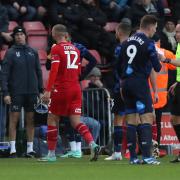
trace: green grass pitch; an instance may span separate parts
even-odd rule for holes
[[[103,160],[105,156],[103,156],[96,162],[89,162],[89,156],[85,156],[81,159],[62,159],[58,158],[58,161],[54,163],[41,162],[37,162],[37,159],[26,159],[22,158],[10,159],[0,158],[0,180],[178,180],[180,172],[180,163],[175,164],[169,163],[169,160],[173,158],[171,157],[160,158],[161,164],[159,165],[129,165],[128,160],[116,161],[107,161],[109,162]]]

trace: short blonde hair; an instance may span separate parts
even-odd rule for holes
[[[68,31],[66,27],[67,26],[65,26],[61,24],[57,24],[53,26],[53,31],[54,29],[55,33],[61,36],[65,36],[68,35]]]

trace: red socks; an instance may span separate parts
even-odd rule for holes
[[[79,123],[76,127],[75,129],[80,133],[78,134],[82,134],[81,135],[88,144],[89,144],[94,141],[92,135],[89,130],[87,126],[85,124],[81,123]]]
[[[153,122],[152,127],[152,139],[156,141],[157,141],[157,127],[156,122]]]
[[[48,150],[55,150],[56,148],[57,141],[58,131],[56,126],[48,126],[47,135]]]

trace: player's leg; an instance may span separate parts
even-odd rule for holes
[[[126,113],[125,120],[127,124],[127,144],[130,154],[130,164],[140,164],[140,160],[137,157],[136,150],[136,146],[137,138],[136,134],[138,122],[137,123],[136,105],[136,101],[135,96],[136,98],[134,91],[138,90],[137,89],[136,86],[136,82],[134,85],[135,80],[128,80],[122,83],[122,93],[125,105],[125,111]]]
[[[68,116],[70,117],[71,124],[74,129],[76,129],[79,134],[83,137],[86,142],[90,147],[93,152],[93,156],[91,160],[94,161],[95,161],[99,158],[98,157],[100,150],[100,146],[99,146],[95,143],[91,133],[86,125],[81,122],[80,121],[80,114],[75,114],[77,115],[72,115]]]
[[[11,97],[12,101],[12,104],[10,105],[9,122],[9,133],[10,149],[10,157],[16,157],[16,130],[18,121],[19,121],[21,109],[22,107],[22,96],[19,96],[15,95],[17,96],[13,96]]]
[[[151,113],[151,109],[149,110],[147,110],[148,108],[144,111],[147,113],[140,114],[140,119],[141,123],[138,127],[138,133],[140,137],[140,141],[143,161],[141,161],[145,164],[152,164],[159,165],[160,163],[160,162],[156,160],[156,159],[152,157],[151,153],[152,141],[152,125],[154,118],[154,116],[152,112]]]
[[[36,106],[37,102],[37,95],[26,95],[28,96],[24,96],[24,109],[26,113],[25,115],[26,125],[27,142],[27,148],[26,157],[30,158],[35,157],[36,154],[35,153],[33,149],[34,132],[35,128],[34,127],[34,107]]]
[[[158,142],[158,145],[160,145],[161,129],[161,124],[162,112],[162,108],[157,108],[159,109],[155,109],[156,124],[157,126],[157,137],[156,141]]]
[[[69,143],[70,149],[71,150],[65,153],[66,154],[61,155],[62,158],[66,158],[73,157],[76,155],[76,133],[73,127],[72,127],[68,118],[65,118],[66,133]]]
[[[123,133],[122,125],[123,123],[124,117],[123,115],[115,114],[114,117],[114,137],[113,135],[114,141],[114,150],[113,154],[109,157],[105,158],[105,160],[122,160],[121,149],[122,145]]]
[[[152,126],[152,155],[154,158],[158,158],[160,153],[159,151],[157,139],[157,126],[155,118],[155,114],[154,116],[154,120]]]
[[[81,135],[76,131],[75,130],[75,135],[76,149],[76,153],[72,156],[76,158],[81,158],[82,156],[82,146],[81,148],[82,144]]]
[[[33,120],[34,116],[34,112],[26,112],[26,118],[25,116],[26,120],[26,126],[27,142],[27,148],[26,157],[33,158],[31,157],[35,157],[35,153],[33,149],[33,145],[34,133],[34,118]]]
[[[179,143],[180,141],[180,116],[178,116],[172,115],[171,119],[173,127],[175,131],[176,135],[178,137]],[[176,158],[171,161],[169,162],[175,163],[180,162],[180,151],[179,154],[177,157],[174,157]]]
[[[120,93],[115,93],[114,96],[114,105],[112,109],[112,111],[114,114],[114,137],[113,135],[114,143],[114,150],[113,154],[109,157],[105,158],[105,160],[122,160],[121,150],[123,137],[123,129],[122,127],[125,113],[125,109],[123,100],[122,99]]]
[[[127,126],[127,143],[130,154],[130,164],[140,164],[140,160],[138,159],[136,151],[137,137],[136,135],[138,122],[137,118],[137,114],[135,113],[131,114],[127,114],[126,116]]]
[[[55,115],[51,113],[52,114],[48,114],[48,118],[47,122],[48,126],[47,133],[47,138],[48,150],[48,154],[47,156],[40,159],[38,160],[41,161],[45,161],[52,162],[56,161],[56,157],[55,152],[57,143],[58,131],[59,116]]]
[[[175,94],[173,98],[172,107],[171,111],[172,117],[171,119],[173,127],[175,131],[179,141],[180,143],[180,83],[178,83],[175,89]],[[175,159],[171,161],[173,163],[180,162],[180,151],[179,154]]]
[[[16,157],[16,132],[17,124],[19,120],[20,116],[20,112],[10,112],[9,115],[9,133],[10,149],[10,157]]]

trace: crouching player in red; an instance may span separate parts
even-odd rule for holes
[[[91,161],[97,161],[100,150],[100,146],[95,143],[91,134],[87,126],[80,122],[81,108],[81,98],[82,98],[80,85],[79,80],[81,66],[80,57],[80,51],[72,44],[67,40],[69,35],[67,30],[65,26],[60,24],[56,24],[52,29],[52,36],[58,45],[53,46],[51,50],[51,54],[52,60],[51,65],[51,69],[47,86],[46,90],[42,99],[44,103],[49,103],[48,128],[47,134],[48,150],[48,155],[39,160],[44,161],[56,161],[55,150],[57,141],[58,129],[57,129],[60,116],[68,116],[71,122],[72,127],[77,130],[89,145],[91,149],[92,155]]]

